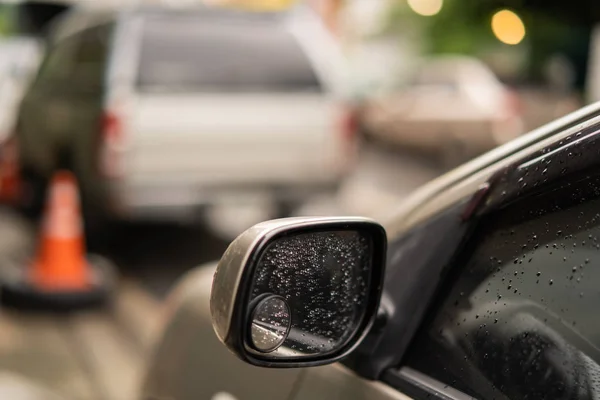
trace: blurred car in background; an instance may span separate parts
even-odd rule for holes
[[[0,40],[0,141],[6,139],[12,131],[18,107],[26,88],[38,67],[42,51],[42,47],[37,39],[28,37],[12,37]]]
[[[353,151],[353,123],[335,94],[340,86],[342,58],[335,42],[316,18],[305,12],[277,13],[252,13],[207,7],[190,10],[160,9],[141,9],[113,12],[109,10],[79,8],[69,13],[55,26],[44,62],[21,107],[16,132],[23,175],[28,189],[27,208],[39,209],[48,180],[57,167],[74,170],[79,180],[86,217],[114,215],[129,219],[181,219],[202,208],[225,201],[242,204],[268,197],[278,203],[297,202],[314,194],[333,190],[350,164]]]
[[[474,58],[458,56],[439,56],[426,61],[407,86],[368,100],[361,108],[361,125],[367,137],[373,137],[411,149],[415,149],[438,156],[444,163],[451,167],[468,160],[512,139],[523,133],[524,128],[518,96],[503,84],[485,64]]]

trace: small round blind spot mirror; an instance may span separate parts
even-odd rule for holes
[[[283,297],[274,295],[266,297],[258,302],[253,311],[250,330],[250,339],[252,346],[256,350],[263,353],[268,353],[274,351],[283,344],[289,332],[291,323],[291,316],[289,306]]]

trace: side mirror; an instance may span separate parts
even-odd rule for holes
[[[331,363],[345,356],[357,346],[370,328],[378,309],[383,283],[386,246],[387,241],[384,227],[366,218],[335,218],[290,218],[270,221],[255,225],[232,242],[219,263],[213,281],[210,303],[213,325],[219,339],[238,357],[251,364],[268,367],[306,367]]]

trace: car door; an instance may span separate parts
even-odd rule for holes
[[[84,29],[78,33],[79,46],[75,56],[71,87],[67,94],[69,113],[68,129],[69,141],[67,147],[69,167],[73,168],[79,179],[84,205],[89,206],[102,204],[100,181],[97,169],[98,159],[97,155],[99,138],[103,122],[105,83],[112,39],[114,24],[110,23],[104,23]]]
[[[95,174],[97,161],[96,152],[101,123],[103,104],[103,90],[113,29],[113,23],[102,23],[78,31],[54,41],[49,48],[37,78],[23,100],[17,130],[19,137],[23,165],[48,179],[52,172],[59,168],[68,168],[74,170],[78,177],[84,203],[86,207],[92,201],[102,202],[99,195],[101,191]]]
[[[460,220],[471,229],[464,235],[450,263],[439,270],[441,281],[420,327],[400,359],[399,365],[386,371],[383,379],[392,386],[414,398],[471,399],[600,399],[600,319],[598,315],[600,271],[596,266],[600,261],[600,164],[597,157],[600,151],[600,126],[594,116],[588,121],[562,133],[550,144],[516,161],[508,168],[497,172],[475,199],[479,210]]]
[[[458,267],[450,273],[426,323],[411,346],[401,371],[410,380],[425,380],[438,389],[452,388],[474,398],[491,399],[596,399],[600,394],[600,319],[597,314],[600,274],[597,265],[600,261],[600,181],[595,171],[577,181],[566,179],[548,191],[517,202],[491,218],[478,229],[477,238],[457,261]]]
[[[69,107],[65,90],[71,86],[70,78],[74,70],[74,63],[78,42],[75,37],[71,36],[49,43],[44,58],[36,78],[25,95],[22,101],[17,121],[16,132],[19,139],[22,161],[25,166],[36,170],[38,174],[48,175],[54,167],[56,160],[55,149],[67,132]]]

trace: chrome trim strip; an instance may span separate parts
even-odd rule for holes
[[[591,132],[586,135],[581,137],[576,140],[572,141],[565,145],[561,147],[559,147],[552,151],[546,153],[542,155],[524,163],[519,166],[519,169],[524,169],[536,164],[542,160],[552,156],[557,153],[561,152],[570,147],[572,147],[586,140],[591,136],[596,135],[596,132]]]

